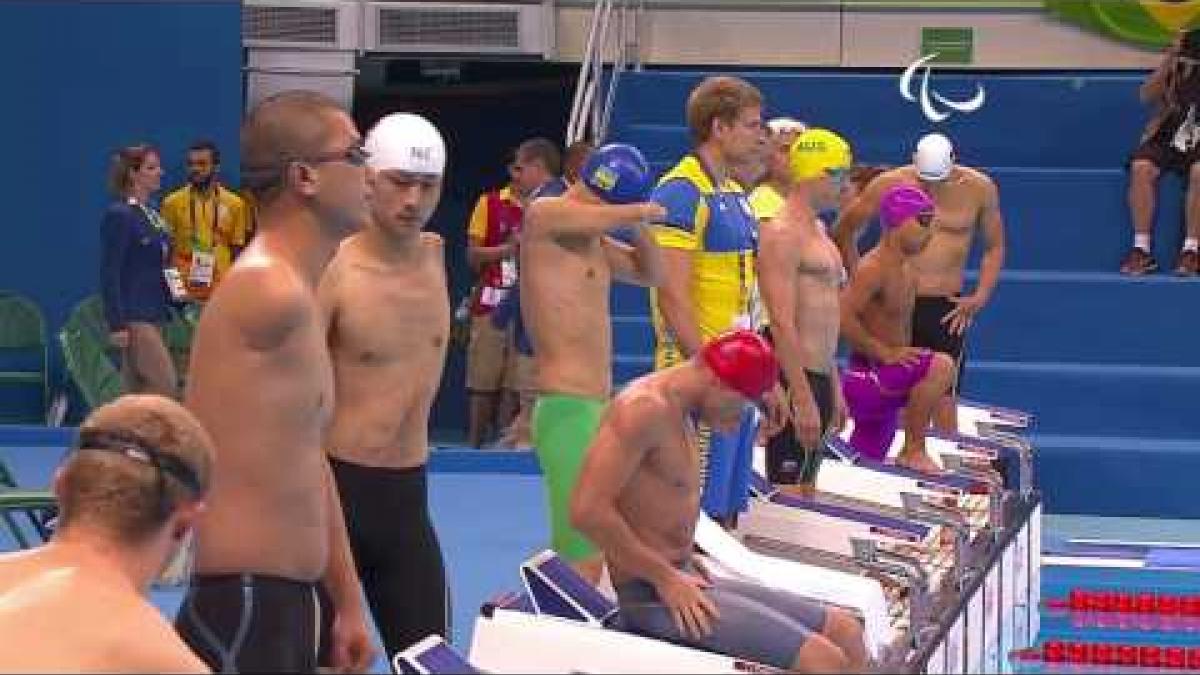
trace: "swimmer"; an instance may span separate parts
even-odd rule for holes
[[[647,225],[665,216],[663,207],[647,201],[653,183],[650,168],[636,147],[614,143],[591,152],[578,178],[561,197],[543,197],[532,202],[527,210],[520,245],[522,312],[533,345],[539,393],[532,416],[533,442],[546,482],[553,548],[594,584],[601,580],[603,563],[592,543],[569,525],[569,499],[587,446],[591,442],[611,392],[612,332],[608,301],[612,279],[641,286],[655,286],[661,278],[661,257]],[[632,246],[609,236],[615,228],[627,225],[632,229]]]
[[[572,502],[572,522],[605,552],[625,627],[635,633],[797,672],[861,672],[866,664],[861,625],[849,612],[775,589],[747,582],[711,578],[692,552],[701,499],[697,425],[701,422],[721,431],[738,427],[745,406],[761,397],[777,383],[778,365],[768,342],[749,330],[722,333],[702,346],[696,357],[633,381],[611,402],[589,451]]]
[[[801,133],[789,148],[784,202],[772,218],[761,221],[757,276],[770,321],[763,334],[774,344],[788,389],[791,413],[785,429],[769,438],[766,445],[768,479],[787,492],[810,494],[814,490],[827,434],[839,432],[845,423],[845,412],[835,359],[839,334],[838,294],[846,278],[841,257],[817,214],[836,205],[852,163],[851,148],[845,140],[828,130],[812,128]]]
[[[1005,255],[1005,231],[1000,210],[997,186],[992,179],[979,170],[956,163],[951,140],[937,133],[924,136],[919,142],[910,164],[885,172],[870,182],[855,203],[842,213],[835,227],[835,239],[852,274],[858,259],[856,239],[863,226],[878,213],[881,197],[889,188],[902,184],[918,184],[937,204],[937,215],[931,227],[932,238],[925,250],[911,260],[919,284],[912,319],[912,344],[949,355],[957,363],[953,388],[938,404],[934,419],[936,427],[947,432],[957,430],[957,393],[962,387],[965,336],[976,315],[989,301],[998,282]],[[973,292],[965,293],[964,271],[976,232],[982,232],[983,248],[978,281]]]
[[[151,583],[178,551],[186,548],[193,527],[204,511],[214,452],[212,439],[191,414],[174,401],[155,395],[126,395],[94,410],[82,424],[76,446],[55,474],[53,489],[61,510],[57,532],[47,544],[29,551],[0,555],[0,670],[6,672],[210,672],[177,635],[172,626],[147,597]]]
[[[328,341],[334,368],[335,403],[328,448],[357,569],[387,654],[392,655],[433,634],[449,639],[447,586],[441,549],[428,512],[427,475],[429,415],[440,382],[446,355],[450,316],[443,241],[437,234],[422,231],[440,201],[446,153],[443,137],[431,123],[418,115],[399,113],[384,117],[366,136],[372,209],[363,231],[344,240],[322,278],[320,298],[328,319]]]
[[[936,404],[950,387],[954,364],[948,355],[910,345],[912,313],[918,287],[917,274],[913,260],[928,245],[932,236],[930,229],[936,213],[933,200],[916,185],[897,185],[884,192],[879,209],[883,233],[879,244],[862,258],[841,299],[841,332],[852,348],[842,385],[847,406],[855,426],[849,444],[871,460],[884,461],[898,426],[898,417],[902,407],[905,441],[896,463],[925,472],[940,471],[925,449],[925,436]]]
[[[326,322],[317,300],[318,283],[339,242],[368,218],[366,153],[353,121],[334,100],[315,92],[297,91],[276,94],[257,105],[244,122],[242,136],[243,179],[259,200],[258,232],[211,296],[197,328],[185,401],[219,448],[208,512],[197,534],[196,573],[179,611],[177,626],[185,641],[215,670],[227,672],[316,672],[320,643],[318,588],[322,586],[332,604],[331,655],[335,669],[363,671],[373,662],[373,653],[337,490],[324,452],[326,430],[334,403],[333,369],[326,345]]]

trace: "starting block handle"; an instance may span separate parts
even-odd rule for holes
[[[970,465],[964,457],[955,455],[943,456],[943,461],[947,470],[984,484],[988,486],[988,526],[994,536],[999,536],[1005,525],[1005,516],[1006,492],[1002,480],[991,472],[978,469]]]
[[[1016,450],[1019,460],[1019,491],[1022,497],[1027,500],[1031,497],[1034,489],[1034,478],[1033,473],[1034,451],[1032,443],[1027,439],[1015,433],[999,429],[990,428],[981,430],[982,435],[986,438],[1003,444]]]
[[[928,575],[918,561],[903,555],[881,549],[874,539],[851,538],[850,542],[853,548],[855,560],[865,569],[903,579],[909,590],[909,619],[914,641],[921,642],[923,633],[921,627],[934,623],[933,604],[931,600]]]
[[[906,515],[914,519],[948,528],[955,533],[955,547],[953,572],[955,583],[962,587],[973,573],[968,559],[970,555],[970,528],[962,514],[952,509],[928,503],[921,495],[903,492],[901,498]]]

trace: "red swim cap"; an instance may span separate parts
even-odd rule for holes
[[[717,336],[703,346],[700,357],[724,385],[751,400],[757,400],[776,385],[779,375],[779,366],[772,348],[768,342],[756,333],[748,330],[734,330]]]

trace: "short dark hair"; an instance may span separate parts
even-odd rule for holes
[[[569,180],[575,180],[591,153],[595,148],[594,144],[587,140],[579,140],[567,147],[564,162],[564,176]]]
[[[258,103],[246,117],[241,130],[241,156],[243,185],[265,206],[278,196],[284,186],[286,170],[291,162],[318,154],[323,151],[332,133],[328,121],[330,113],[345,113],[343,107],[328,95],[306,90],[292,90],[275,94]]]
[[[148,157],[152,155],[159,156],[158,150],[150,144],[144,143],[127,146],[120,149],[112,155],[107,178],[107,186],[110,194],[119,197],[126,196],[130,183],[130,173],[140,169]]]
[[[193,142],[188,148],[188,152],[196,152],[205,151],[209,152],[213,160],[214,164],[220,164],[220,152],[216,144],[210,140],[203,139]]]
[[[518,147],[515,153],[517,158],[539,161],[547,171],[553,175],[557,176],[561,174],[562,166],[562,154],[556,144],[542,136],[523,141]]]
[[[209,487],[213,457],[213,442],[199,421],[179,403],[157,395],[125,395],[93,411],[80,426],[80,446],[64,461],[58,493],[60,508],[59,528],[65,530],[83,521],[100,528],[122,544],[137,545],[158,531],[180,504],[200,497]],[[193,486],[185,485],[172,472],[163,470],[152,455],[155,452],[180,465],[196,480]],[[133,451],[123,453],[92,443],[90,439],[108,436],[124,439],[133,447]]]

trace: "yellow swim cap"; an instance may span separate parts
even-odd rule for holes
[[[843,138],[829,130],[818,128],[808,128],[793,141],[789,151],[790,168],[793,180],[808,180],[822,177],[829,170],[848,170],[853,162],[850,146]]]

